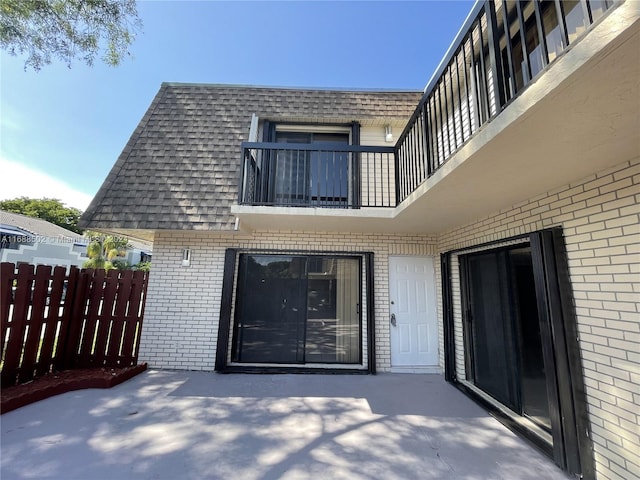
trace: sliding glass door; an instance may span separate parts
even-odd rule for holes
[[[250,363],[298,364],[305,363],[336,363],[353,364],[361,362],[361,259],[356,257],[252,254],[240,255],[232,352],[232,361]]]
[[[321,206],[330,207],[346,207],[349,203],[349,194],[352,182],[349,161],[349,153],[336,151],[335,147],[328,147],[327,151],[322,151],[323,145],[349,144],[349,134],[335,133],[276,131],[276,142],[281,143],[301,144],[317,146],[318,150],[281,150],[277,152],[274,174],[274,199],[277,205]]]
[[[531,248],[527,245],[465,255],[460,258],[465,280],[466,307],[465,312],[467,339],[470,349],[467,361],[470,378],[476,386],[516,412],[529,418],[545,430],[550,431],[551,424],[541,337],[541,322],[538,314]]]
[[[447,252],[442,259],[443,278],[453,279],[453,262],[459,263],[460,290],[455,292],[452,280],[443,282],[445,374],[448,381],[459,384],[462,389],[506,420],[509,427],[521,433],[552,457],[561,468],[581,478],[594,478],[593,444],[591,440],[570,274],[563,233],[560,227],[538,231],[498,243]],[[461,308],[461,326],[456,315],[456,304]]]

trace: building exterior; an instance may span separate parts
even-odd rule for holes
[[[89,259],[87,255],[87,247],[91,239],[44,220],[10,212],[0,211],[0,261],[18,264],[25,263],[36,265],[64,266],[66,267],[75,266],[79,268]],[[143,261],[151,261],[152,243],[145,240],[128,239],[129,247],[121,259],[131,265],[137,264]]]
[[[438,372],[547,452],[563,470],[592,479],[640,478],[640,282],[640,56],[640,4],[634,1],[583,1],[478,2],[423,93],[294,89],[220,85],[164,84],[81,221],[84,227],[154,240],[154,255],[140,355],[152,367],[228,371]]]
[[[10,212],[0,211],[0,260],[3,262],[39,264],[54,266],[79,267],[87,260],[86,251],[88,240],[81,235],[44,220]]]

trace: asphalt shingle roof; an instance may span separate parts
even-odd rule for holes
[[[81,228],[159,230],[232,230],[236,221],[229,208],[237,200],[240,161],[240,143],[247,140],[252,114],[264,119],[294,121],[338,122],[388,120],[406,121],[413,112],[423,92],[312,90],[308,89],[165,83],[160,89],[114,166],[80,221]]]
[[[36,236],[51,238],[63,238],[75,240],[79,242],[86,242],[82,235],[76,233],[42,219],[6,211],[0,211],[0,225],[4,225],[17,228]]]

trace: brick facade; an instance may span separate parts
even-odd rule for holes
[[[439,236],[439,248],[441,252],[508,238],[551,227],[562,226],[566,244],[577,319],[587,398],[598,477],[602,479],[619,479],[640,478],[640,314],[640,159],[635,159],[553,191],[541,195],[470,224],[460,226]],[[457,265],[454,257],[453,274],[454,313],[456,322],[456,361],[459,371],[464,371],[459,281]],[[439,305],[439,316],[443,308]]]
[[[196,370],[213,370],[214,366],[224,262],[224,254],[226,248],[340,252],[374,252],[374,280],[377,370],[390,371],[388,276],[388,256],[395,255],[432,256],[436,254],[436,236],[370,234],[313,233],[282,231],[269,231],[243,235],[202,234],[189,232],[158,232],[154,244],[153,273],[150,277],[140,358],[155,367]],[[190,267],[180,267],[184,247],[192,250],[192,258]]]
[[[390,371],[388,272],[388,255],[417,255],[436,256],[447,251],[512,237],[551,227],[562,226],[566,243],[577,318],[591,428],[599,479],[621,479],[640,474],[640,414],[640,355],[638,351],[640,335],[640,159],[635,159],[478,220],[438,235],[412,235],[320,233],[276,231],[230,234],[183,232],[157,232],[154,244],[154,264],[150,282],[140,356],[154,367],[212,371],[214,367],[225,248],[342,252],[374,252],[375,314],[377,370]],[[461,330],[461,314],[458,271],[454,256],[453,281],[454,313],[457,323],[457,366],[463,372],[464,358]],[[441,360],[442,366],[442,310],[439,261],[435,261]],[[180,267],[184,247],[193,250],[190,267]]]

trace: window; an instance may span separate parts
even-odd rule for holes
[[[349,133],[331,133],[295,132],[276,130],[276,142],[280,143],[305,144],[313,144],[319,147],[328,146],[326,151],[305,151],[287,150],[279,151],[277,156],[275,176],[275,189],[276,203],[283,204],[291,203],[305,205],[340,206],[347,206],[349,198],[350,176],[349,153],[337,151],[334,146],[338,144],[349,145]]]
[[[268,364],[362,364],[361,291],[362,257],[323,255],[240,254],[238,272],[235,317],[233,331],[231,361],[241,363]]]
[[[291,144],[291,148],[281,148],[270,150],[264,161],[261,201],[270,205],[293,206],[314,206],[344,208],[352,206],[357,202],[359,173],[358,154],[345,151],[342,146],[359,143],[359,125],[355,123],[347,125],[310,125],[278,124],[266,121],[263,128],[264,141],[285,144]]]

